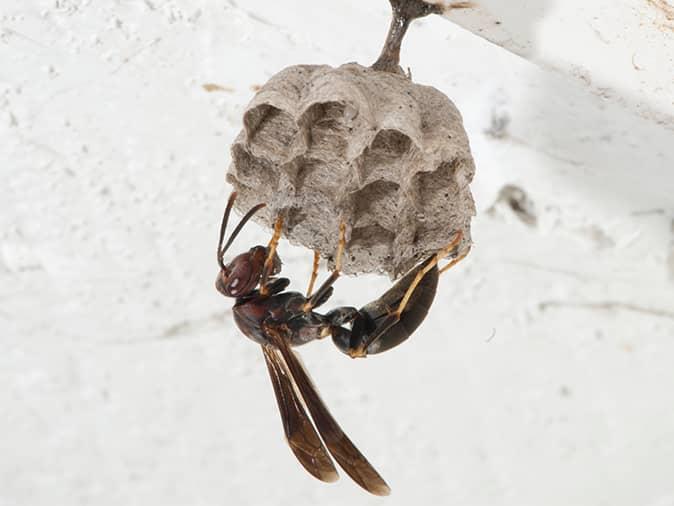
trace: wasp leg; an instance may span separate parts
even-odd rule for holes
[[[308,286],[306,298],[310,298],[312,294],[314,286],[317,276],[319,267],[320,255],[319,251],[315,250],[314,253],[312,272],[309,284]]]
[[[348,335],[342,330],[336,329],[333,333],[333,340],[339,349],[354,358],[382,352],[394,347],[406,340],[412,334],[425,318],[435,296],[439,275],[438,262],[454,250],[461,241],[462,233],[458,232],[451,242],[436,254],[414,268],[379,298],[360,309],[357,316],[352,320],[352,327]],[[465,253],[442,268],[442,272],[464,258]]]
[[[290,282],[289,278],[276,278],[272,280],[267,284],[267,291],[268,295],[274,295],[283,291],[289,286]]]
[[[370,353],[378,353],[396,346],[409,337],[423,320],[427,314],[436,292],[439,274],[464,258],[467,253],[460,256],[439,271],[437,266],[440,260],[452,252],[459,245],[463,235],[462,231],[458,231],[452,241],[446,246],[420,266],[406,290],[395,311],[391,311],[387,308],[388,315],[376,322],[376,330],[366,337],[361,344],[352,351],[351,356],[355,357],[363,357]],[[432,285],[432,298],[416,296],[415,304],[407,308],[419,284],[427,285],[425,292],[429,292],[428,288]],[[354,326],[358,331],[360,326],[366,331],[367,320],[363,323],[355,322]],[[405,310],[412,314],[407,319],[407,323],[401,319]],[[368,314],[366,305],[365,314]],[[427,277],[432,272],[431,278]],[[378,341],[385,341],[383,344]],[[384,298],[383,303],[387,302]]]
[[[443,267],[439,269],[439,274],[442,274],[458,263],[466,257],[470,251],[470,245],[463,253],[452,260],[446,265]]]
[[[264,264],[260,284],[260,295],[268,295],[269,291],[268,283],[269,277],[274,272],[276,251],[282,232],[283,216],[279,215],[276,220],[274,227],[274,232],[267,248],[267,257]]]
[[[303,309],[305,312],[309,312],[319,305],[323,303],[328,299],[332,292],[332,286],[341,274],[341,263],[346,241],[345,237],[346,227],[342,221],[339,228],[339,237],[334,269],[328,279],[326,279],[316,292],[309,297],[308,301],[304,304]]]
[[[332,333],[333,342],[341,351],[353,358],[363,357],[369,354],[380,353],[398,345],[407,339],[423,321],[435,297],[438,280],[438,270],[432,256],[409,272],[380,297],[364,306],[354,314],[349,312],[351,308],[337,308],[326,316],[342,311],[350,316],[351,330],[341,327],[334,327]],[[416,280],[418,274],[424,271],[428,266],[429,268],[417,283],[403,311],[398,315],[394,308],[399,307],[405,295]]]

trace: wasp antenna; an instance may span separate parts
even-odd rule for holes
[[[222,246],[227,225],[230,213],[237,195],[237,192],[232,192],[228,200],[223,217],[221,224],[219,238],[217,254],[217,260],[219,265],[221,269],[226,270],[223,260],[224,252],[225,251]]]
[[[258,211],[267,205],[264,202],[255,206],[248,211],[241,220],[232,233],[226,243],[224,247],[222,248],[221,255],[223,255],[231,245],[234,240],[243,227],[252,216]]]

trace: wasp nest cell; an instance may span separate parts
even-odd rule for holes
[[[395,278],[451,241],[457,231],[465,234],[460,250],[470,244],[470,221],[475,212],[469,185],[474,175],[474,164],[460,114],[452,102],[437,89],[412,83],[409,78],[398,73],[379,71],[356,64],[347,64],[337,68],[320,65],[301,65],[285,68],[259,90],[244,114],[244,127],[232,146],[232,161],[227,178],[238,193],[237,206],[242,212],[260,202],[268,203],[257,219],[271,226],[279,213],[284,216],[283,233],[290,241],[318,251],[330,259],[336,250],[340,220],[347,225],[347,244],[342,269],[344,273],[384,272]]]

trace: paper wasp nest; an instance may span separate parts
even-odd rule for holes
[[[245,111],[243,129],[232,146],[232,162],[227,177],[239,194],[236,205],[241,212],[263,201],[268,205],[257,217],[270,227],[279,213],[284,217],[284,235],[292,242],[301,244],[330,258],[336,250],[340,220],[347,225],[347,244],[343,264],[344,273],[386,272],[393,278],[399,277],[415,264],[448,244],[458,230],[462,230],[464,237],[460,251],[470,246],[470,221],[475,212],[469,186],[474,174],[474,164],[460,114],[452,102],[436,88],[414,84],[398,65],[401,43],[410,22],[415,18],[456,8],[470,8],[470,2],[454,2],[443,7],[420,0],[390,0],[394,16],[380,57],[371,68],[352,63],[336,68],[323,65],[298,65],[282,70],[260,89]]]
[[[285,216],[284,236],[330,258],[336,249],[340,219],[346,223],[348,240],[343,265],[344,273],[385,272],[396,278],[415,264],[448,244],[457,230],[463,230],[465,248],[470,242],[470,221],[475,212],[469,185],[474,173],[474,164],[460,114],[451,101],[437,89],[412,83],[406,76],[347,63],[337,69],[327,66],[301,65],[285,68],[262,87],[249,105],[244,115],[244,127],[232,146],[232,160],[227,179],[238,191],[237,207],[243,211],[262,201],[268,204],[257,218],[271,226],[279,212]]]

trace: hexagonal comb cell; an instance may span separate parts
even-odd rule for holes
[[[307,156],[313,158],[323,160],[327,162],[343,159],[348,142],[348,127],[344,119],[345,104],[334,102],[318,103],[311,106],[302,117],[301,122],[306,131],[308,147]]]
[[[365,149],[359,161],[359,169],[361,184],[365,185],[379,180],[398,181],[401,177],[414,154],[415,149],[410,138],[401,132],[390,129],[384,129],[377,132],[370,146]]]
[[[399,184],[390,181],[378,180],[368,185],[353,195],[354,219],[351,227],[361,227],[376,224],[391,232],[397,229],[398,223],[398,209],[404,205],[404,202],[400,202],[402,196],[399,190]]]
[[[339,186],[339,181],[334,176],[334,171],[330,165],[321,160],[311,159],[303,159],[299,167],[295,180],[296,191],[299,193],[306,191],[317,191],[330,196],[334,197]]]
[[[263,104],[246,112],[244,116],[244,123],[247,134],[250,151],[256,155],[265,157],[270,159],[282,157],[289,149],[297,135],[298,128],[292,116],[280,109],[267,104]]]
[[[452,204],[458,197],[459,188],[454,178],[455,166],[450,163],[443,163],[434,171],[415,174],[415,194],[418,200],[418,211],[415,238],[416,242],[422,242],[428,244],[435,244],[436,248],[441,248],[445,243],[441,240],[435,239],[448,227],[452,226],[453,213]]]

